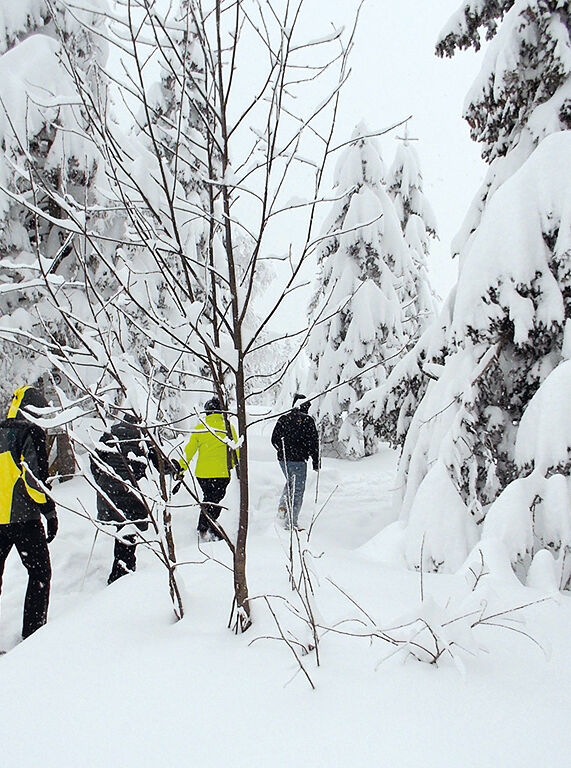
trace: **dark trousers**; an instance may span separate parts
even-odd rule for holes
[[[51,575],[51,565],[44,527],[40,520],[0,525],[0,593],[2,586],[2,579],[6,558],[14,545],[28,574],[28,584],[24,604],[22,637],[26,638],[47,622]]]
[[[230,480],[227,476],[223,478],[196,478],[203,492],[203,497],[198,525],[198,530],[201,534],[210,531],[216,534],[216,529],[210,523],[208,518],[214,520],[218,519],[221,510],[219,504],[224,497]]]
[[[114,558],[111,572],[108,578],[108,584],[110,584],[128,573],[136,571],[136,534],[129,534],[115,539],[114,550]],[[121,536],[121,530],[123,526],[119,524],[118,529],[118,535]]]

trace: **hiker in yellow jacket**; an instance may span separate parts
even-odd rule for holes
[[[214,397],[204,405],[205,418],[194,426],[190,438],[185,448],[185,457],[180,460],[181,473],[187,470],[194,455],[198,452],[198,456],[194,473],[203,493],[203,496],[197,530],[202,540],[218,540],[222,538],[216,523],[221,511],[220,503],[224,497],[230,480],[230,471],[233,466],[237,466],[238,450],[234,451],[227,446],[228,437],[219,399]],[[231,426],[232,440],[236,443],[237,437],[233,426]]]
[[[54,500],[44,492],[48,482],[48,458],[45,430],[34,422],[38,409],[46,408],[48,404],[40,389],[25,385],[15,391],[6,419],[0,422],[0,591],[5,562],[14,545],[28,574],[28,583],[24,603],[22,637],[26,638],[46,623],[49,603],[51,568],[48,545],[55,537],[59,527]],[[41,515],[46,519],[47,533],[41,521]]]

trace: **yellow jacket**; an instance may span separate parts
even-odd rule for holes
[[[42,488],[48,481],[48,456],[46,446],[46,435],[43,429],[27,420],[23,415],[28,406],[44,407],[48,405],[41,393],[33,387],[27,386],[16,390],[6,418],[0,422],[0,525],[25,522],[40,519],[40,513],[48,519],[57,516],[53,500],[45,495]]]
[[[228,456],[234,452],[229,449],[226,443],[227,435],[222,414],[218,413],[211,413],[205,416],[204,422],[197,423],[193,429],[189,440],[185,448],[185,457],[180,459],[180,465],[183,470],[187,470],[194,455],[198,452],[198,457],[195,470],[196,477],[203,478],[218,478],[229,477],[229,466],[233,467],[237,460]],[[237,440],[235,429],[231,426],[232,437],[233,441]],[[238,458],[237,448],[234,455]]]

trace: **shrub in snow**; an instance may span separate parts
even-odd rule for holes
[[[484,145],[486,157],[493,160],[486,190],[486,203],[460,239],[462,244],[458,282],[439,316],[388,380],[379,417],[385,416],[403,450],[399,466],[399,485],[403,488],[401,517],[408,534],[407,557],[410,565],[419,565],[419,541],[426,532],[425,566],[455,569],[461,552],[469,551],[486,515],[493,514],[484,531],[505,537],[514,560],[533,553],[535,539],[561,549],[566,533],[561,527],[562,486],[553,469],[530,470],[541,457],[540,443],[531,440],[524,418],[535,394],[568,355],[565,329],[571,315],[571,198],[568,181],[571,170],[571,134],[564,129],[571,60],[568,20],[560,3],[514,2],[489,52],[477,87],[472,90],[466,110]],[[452,25],[455,31],[441,51],[466,44],[469,8]],[[495,30],[494,16],[502,15],[496,4],[479,3],[475,20]],[[539,498],[549,498],[554,518],[529,523]],[[447,508],[456,519],[464,505],[465,526],[456,526],[454,547],[448,547]],[[561,424],[562,398],[551,403]],[[452,502],[446,489],[454,488],[458,498]],[[504,126],[498,116],[503,108],[507,117]],[[521,68],[524,55],[530,70]]]
[[[307,349],[311,367],[307,391],[324,392],[319,401],[317,418],[321,428],[323,454],[355,458],[372,453],[378,441],[369,415],[353,420],[348,418],[364,393],[380,384],[406,347],[411,331],[406,327],[404,306],[414,289],[414,266],[394,206],[383,185],[384,168],[375,140],[363,137],[368,131],[361,125],[356,128],[349,146],[339,160],[335,174],[335,186],[339,193],[324,227],[325,237],[318,253],[318,272],[310,308],[310,334]]]
[[[452,662],[461,673],[465,672],[465,661],[490,650],[483,643],[491,638],[490,629],[498,629],[521,634],[544,651],[540,644],[525,627],[525,610],[531,606],[546,602],[550,596],[529,601],[526,594],[521,598],[523,590],[508,567],[506,571],[500,545],[495,547],[486,545],[472,550],[463,568],[464,583],[456,582],[454,589],[445,599],[437,598],[426,589],[422,572],[420,576],[420,601],[413,603],[391,621],[377,622],[370,611],[365,609],[342,589],[332,582],[333,586],[359,610],[358,618],[341,620],[327,632],[380,641],[393,649],[382,657],[379,666],[393,656],[397,655],[436,665]]]

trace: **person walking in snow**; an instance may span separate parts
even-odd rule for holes
[[[108,585],[128,573],[136,571],[136,556],[137,534],[133,527],[145,532],[149,525],[147,509],[140,497],[134,491],[138,486],[138,482],[145,476],[149,457],[152,461],[152,455],[134,416],[126,414],[101,436],[99,444],[90,460],[92,475],[100,490],[97,495],[97,517],[100,522],[116,524],[117,530],[114,547],[114,557],[111,571],[108,578]]]
[[[198,456],[194,473],[202,491],[203,496],[197,530],[203,540],[218,540],[222,538],[216,523],[221,511],[220,503],[224,497],[230,480],[230,470],[235,466],[238,473],[238,464],[239,452],[228,447],[227,441],[228,436],[221,405],[218,397],[214,397],[204,404],[205,418],[193,427],[190,438],[185,448],[185,457],[180,459],[181,475],[187,470],[195,454]],[[237,440],[235,429],[231,426],[232,441],[236,444]]]
[[[5,562],[10,551],[14,545],[28,574],[28,583],[24,602],[22,638],[26,638],[46,623],[50,596],[51,566],[48,545],[57,535],[58,521],[54,501],[45,492],[48,481],[48,457],[45,431],[32,421],[38,409],[47,407],[48,403],[40,390],[30,386],[24,386],[15,391],[5,420],[0,423],[0,592]],[[46,519],[47,535],[41,520],[42,514]]]
[[[304,494],[307,474],[307,460],[311,458],[314,471],[318,471],[320,462],[319,451],[319,440],[315,422],[308,412],[312,402],[303,395],[297,393],[293,399],[291,411],[279,418],[272,433],[271,442],[277,453],[277,458],[286,480],[279,503],[278,514],[286,529],[297,528],[299,516]]]

